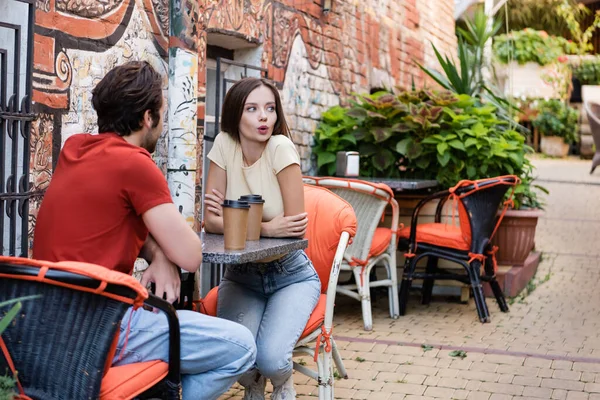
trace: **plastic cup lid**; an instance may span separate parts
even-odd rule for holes
[[[260,204],[265,203],[265,200],[261,198],[263,197],[261,195],[253,194],[248,194],[250,195],[246,195],[240,196],[239,200],[248,202],[250,204]]]
[[[250,207],[248,201],[233,200],[229,200],[227,199],[223,201],[222,206],[223,207],[233,208],[242,209],[249,209]]]

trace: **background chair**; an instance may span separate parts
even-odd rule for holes
[[[321,178],[307,176],[303,179],[307,183],[327,188],[337,194],[351,204],[357,217],[358,229],[352,245],[348,247],[342,269],[353,273],[355,284],[340,284],[337,289],[339,293],[349,296],[361,302],[364,327],[365,330],[372,330],[371,288],[380,287],[388,287],[389,310],[391,318],[399,318],[398,284],[396,258],[397,235],[399,216],[399,208],[392,191],[387,185],[357,180],[328,177]],[[385,210],[389,204],[392,208],[392,218],[390,227],[378,227],[383,218]],[[372,280],[371,270],[377,266],[385,267],[386,279]]]
[[[309,354],[317,363],[318,371],[312,370],[305,366],[294,362],[294,369],[316,380],[319,386],[319,399],[334,399],[334,385],[333,362],[342,377],[347,378],[346,371],[332,335],[334,306],[338,276],[344,253],[350,240],[356,233],[356,219],[352,207],[342,199],[324,188],[304,185],[305,207],[309,221],[306,236],[309,242],[306,252],[318,273],[321,283],[321,296],[294,350],[294,355]],[[214,287],[200,303],[200,312],[210,315],[217,316],[218,287]]]
[[[19,315],[0,337],[0,371],[17,370],[20,393],[34,399],[131,399],[153,388],[152,396],[164,399],[179,399],[181,394],[180,377],[180,349],[179,322],[174,308],[167,302],[147,292],[134,277],[96,265],[74,262],[55,263],[14,257],[0,257],[0,301],[31,295],[42,295],[39,299],[25,301]],[[111,367],[116,348],[121,319],[129,307],[139,308],[144,304],[158,308],[167,314],[170,332],[169,363],[154,361]]]
[[[592,164],[590,173],[591,175],[599,164],[600,166],[600,104],[593,102],[586,101],[584,105],[586,113],[587,113],[592,135],[595,146],[595,153],[592,160]]]
[[[504,204],[504,210],[497,219],[497,212],[508,189],[517,185],[521,181],[515,176],[504,176],[476,181],[462,181],[452,188],[432,195],[419,202],[412,215],[411,226],[399,231],[401,247],[408,249],[400,291],[400,315],[404,315],[413,279],[424,279],[422,288],[423,304],[429,304],[435,279],[443,279],[458,280],[471,286],[480,321],[489,322],[490,318],[481,283],[483,281],[489,282],[501,311],[507,312],[508,308],[504,295],[496,278],[495,248],[490,244],[507,208],[512,202],[512,194]],[[437,199],[441,199],[436,209],[435,223],[417,224],[419,213],[425,203]],[[455,208],[458,208],[459,227],[453,224],[441,223],[442,207],[449,198],[453,201],[453,220]],[[437,264],[439,258],[455,262],[465,267],[466,275],[454,273],[438,268]],[[428,260],[425,273],[415,273],[417,262],[426,256]]]

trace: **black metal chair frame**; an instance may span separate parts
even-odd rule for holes
[[[405,239],[403,248],[408,248],[408,257],[406,258],[399,296],[400,306],[400,315],[405,315],[409,292],[413,279],[423,279],[422,294],[422,305],[430,303],[435,280],[456,280],[470,285],[475,302],[480,322],[490,322],[490,317],[481,282],[488,282],[501,311],[509,312],[508,305],[496,277],[491,241],[495,228],[500,221],[496,216],[498,209],[507,190],[519,182],[518,178],[513,176],[490,178],[490,179],[463,187],[458,187],[454,193],[450,190],[438,192],[420,201],[412,214],[410,237],[407,244]],[[435,223],[441,223],[442,212],[446,201],[454,194],[461,201],[467,212],[472,238],[469,252],[421,242],[417,244],[416,239],[419,213],[426,203],[439,199],[435,215]],[[467,275],[450,272],[437,266],[440,258],[455,262],[465,269]],[[428,258],[425,272],[415,272],[417,264],[424,257]],[[481,274],[482,257],[474,258],[473,255],[487,255],[483,264],[484,274]],[[488,195],[489,199],[478,197],[478,195]],[[460,196],[473,191],[473,193],[462,198]]]
[[[0,301],[32,294],[42,294],[42,298],[23,302],[19,316],[2,335],[18,374],[18,378],[26,394],[33,399],[80,398],[99,398],[101,383],[111,347],[122,318],[130,305],[119,300],[77,289],[76,287],[95,289],[101,285],[102,281],[83,275],[66,271],[48,269],[44,278],[57,281],[59,285],[31,280],[40,273],[40,267],[0,262],[0,273],[23,278],[0,278]],[[181,394],[180,371],[180,331],[178,317],[173,306],[159,297],[150,294],[143,304],[159,309],[166,314],[169,327],[169,368],[167,376],[158,384],[137,398],[159,397],[165,399],[180,399]],[[127,286],[108,283],[103,292],[135,300],[138,294]],[[8,362],[0,352],[0,372],[8,368]],[[80,333],[76,338],[60,333],[66,330]],[[94,328],[85,325],[92,321],[97,324]],[[73,290],[59,284],[73,285]]]

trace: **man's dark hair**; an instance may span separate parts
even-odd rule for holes
[[[115,132],[121,136],[126,136],[137,130],[141,129],[145,112],[149,109],[153,122],[153,127],[157,126],[160,120],[160,111],[163,102],[162,87],[162,77],[147,61],[132,61],[116,67],[107,73],[105,77],[96,85],[92,92],[92,104],[98,115],[98,121],[99,133],[110,132]]]
[[[290,134],[288,126],[286,122],[280,97],[278,90],[270,81],[260,78],[249,77],[238,81],[230,88],[225,97],[222,108],[222,118],[221,129],[229,134],[238,142],[240,141],[239,125],[247,98],[251,92],[259,87],[264,86],[270,89],[274,96],[277,119],[273,129],[273,135],[283,135],[289,138]]]

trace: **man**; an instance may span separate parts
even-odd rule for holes
[[[193,274],[203,262],[200,238],[188,225],[173,203],[165,178],[151,158],[162,129],[162,117],[165,107],[162,95],[162,77],[146,62],[129,62],[110,71],[93,90],[92,104],[98,115],[99,135],[81,134],[72,136],[64,144],[54,174],[39,211],[34,235],[33,258],[41,260],[90,262],[131,275],[136,256],[145,258],[150,263],[142,278],[142,285],[154,281],[158,297],[164,294],[171,303],[179,296],[180,279],[176,264]],[[181,368],[184,399],[215,399],[232,385],[240,375],[254,365],[256,350],[253,335],[242,325],[190,311],[178,311],[181,333]],[[114,365],[160,359],[168,361],[168,324],[164,314],[139,309],[134,312],[130,309],[123,319]]]

